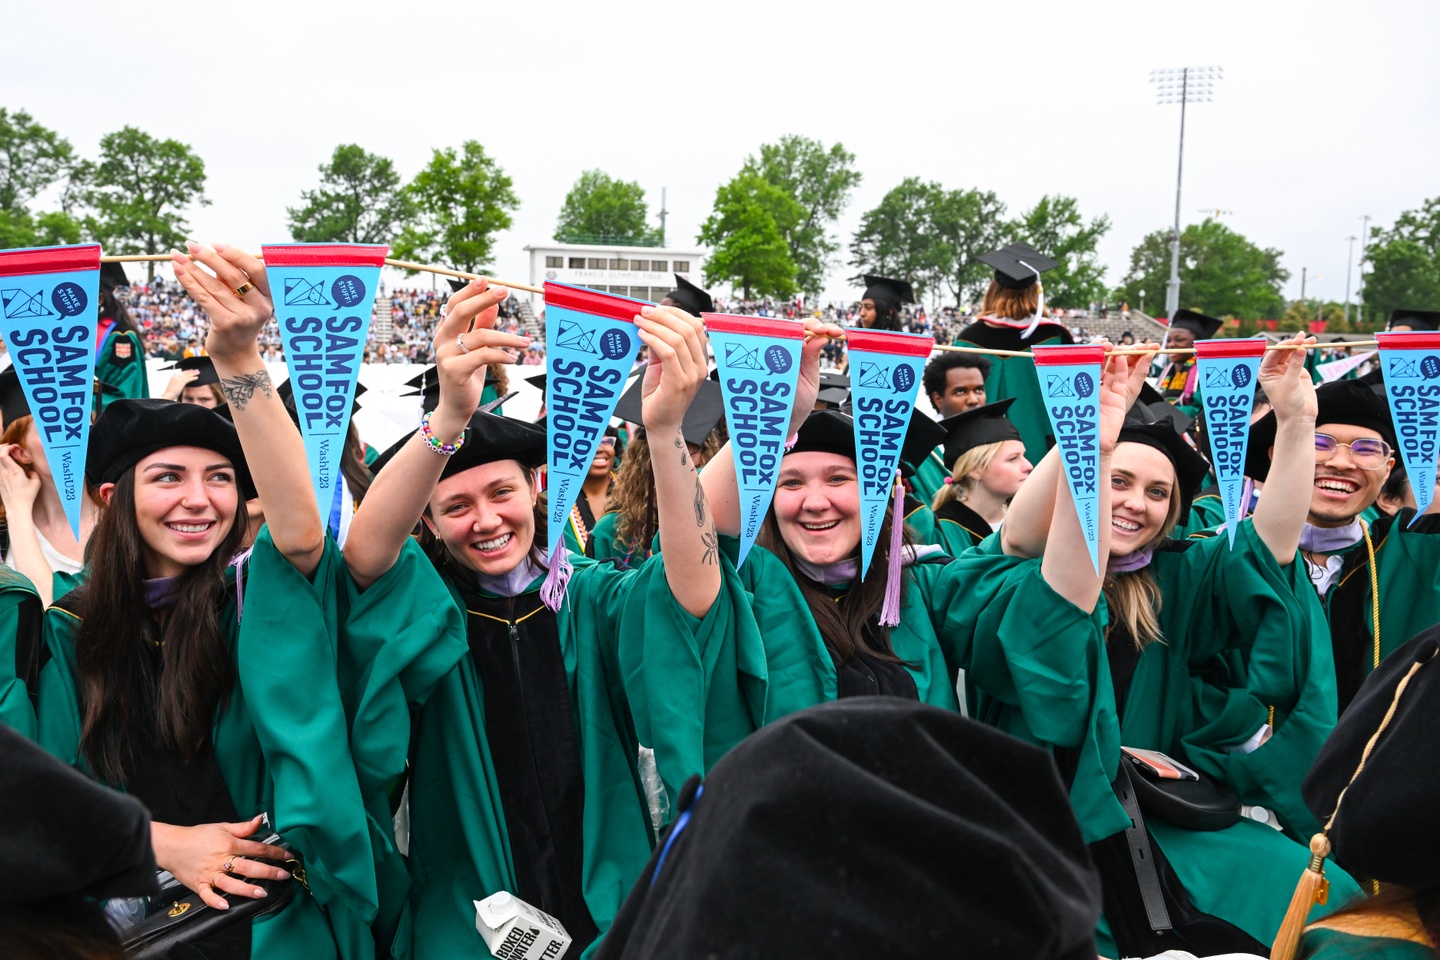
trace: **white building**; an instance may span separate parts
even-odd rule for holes
[[[545,280],[580,286],[656,303],[676,287],[674,274],[678,274],[703,287],[703,264],[709,254],[701,249],[627,246],[605,246],[554,242],[550,244],[524,247],[529,256],[531,285],[541,286]],[[534,294],[531,303],[537,302],[539,295]]]

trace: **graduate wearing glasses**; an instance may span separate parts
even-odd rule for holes
[[[1310,508],[1300,545],[1308,573],[1330,623],[1340,710],[1344,711],[1367,675],[1398,645],[1440,620],[1440,536],[1440,518],[1435,517],[1436,505],[1415,523],[1415,509],[1403,506],[1394,516],[1367,523],[1361,514],[1374,504],[1396,462],[1391,418],[1385,400],[1357,379],[1317,387],[1319,409],[1315,437],[1316,470]],[[1247,475],[1264,482],[1270,470],[1269,453],[1275,432],[1273,413],[1255,423],[1247,453]]]

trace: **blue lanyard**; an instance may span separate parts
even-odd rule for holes
[[[650,883],[650,888],[653,888],[671,848],[677,838],[690,821],[694,809],[703,793],[703,784],[697,787],[695,795],[687,809],[677,819],[663,847]]]

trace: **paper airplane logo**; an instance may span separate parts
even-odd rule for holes
[[[595,354],[594,339],[594,330],[573,322],[567,323],[561,320],[556,343],[557,346],[588,353]]]
[[[322,285],[301,278],[284,278],[284,306],[334,306],[325,295]]]
[[[764,368],[761,362],[759,347],[748,347],[739,343],[727,343],[725,347],[726,363],[728,367],[739,369],[763,370]]]
[[[1217,368],[1213,367],[1206,370],[1205,387],[1210,388],[1229,388],[1232,384],[1228,369],[1222,368]]]
[[[860,385],[865,388],[886,389],[890,387],[888,368],[874,362],[862,362],[861,367]]]
[[[1397,357],[1392,357],[1390,366],[1389,375],[1398,378],[1415,378],[1420,376],[1416,360]]]
[[[1049,375],[1047,381],[1047,395],[1052,398],[1072,398],[1076,396],[1069,377],[1064,375]]]
[[[47,307],[42,300],[44,290],[30,291],[12,288],[0,290],[0,300],[3,304],[4,314],[7,319],[26,319],[41,318],[54,315],[54,312]]]

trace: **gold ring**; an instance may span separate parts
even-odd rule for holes
[[[212,878],[210,885],[213,889],[219,889],[216,881],[219,877],[223,875],[223,872],[217,872]]]
[[[238,297],[243,297],[254,288],[254,284],[248,280],[234,290],[234,291]]]
[[[222,872],[228,873],[232,871],[234,862],[233,857],[222,864]]]

